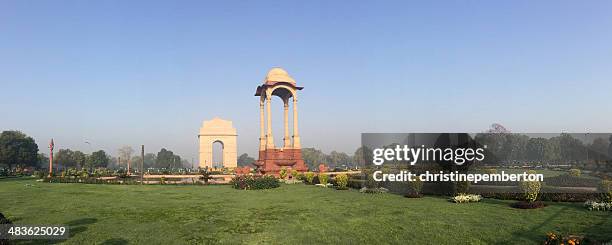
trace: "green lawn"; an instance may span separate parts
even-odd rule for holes
[[[59,184],[39,183],[32,180],[6,180],[0,180],[0,211],[18,224],[67,224],[71,226],[72,237],[65,243],[79,244],[104,243],[108,244],[143,243],[149,244],[232,243],[278,243],[282,244],[303,243],[371,243],[404,243],[411,242],[437,244],[541,243],[546,232],[554,230],[586,235],[599,240],[612,240],[612,214],[604,212],[588,211],[579,204],[551,203],[547,208],[536,210],[520,210],[509,207],[510,201],[487,199],[480,203],[458,204],[451,203],[440,197],[427,197],[419,199],[410,199],[391,194],[362,194],[354,190],[345,191],[302,185],[284,185],[277,189],[258,191],[242,191],[233,189],[229,186],[160,186]]]

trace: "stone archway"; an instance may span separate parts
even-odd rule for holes
[[[216,142],[220,142],[222,146],[222,155],[223,167],[232,168],[237,167],[237,146],[236,142],[237,138],[236,129],[232,126],[232,122],[228,120],[224,120],[216,117],[209,121],[204,121],[198,136],[199,140],[199,167],[204,168],[206,167],[211,168],[213,167],[213,144]]]

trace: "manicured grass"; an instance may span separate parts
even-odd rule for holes
[[[317,243],[366,243],[370,244],[389,243],[446,244],[541,243],[546,232],[554,230],[585,235],[598,240],[612,240],[612,215],[608,212],[587,211],[580,204],[560,203],[549,203],[548,207],[536,210],[520,210],[509,207],[510,201],[487,199],[480,203],[458,204],[448,202],[445,198],[433,197],[410,199],[391,194],[362,194],[354,190],[342,191],[298,184],[294,185],[284,185],[277,189],[256,191],[233,190],[230,186],[114,185],[55,184],[12,179],[0,181],[0,211],[18,224],[67,224],[71,226],[71,238],[65,243],[76,244],[106,243],[111,244],[137,243],[141,244],[240,243],[312,244]]]

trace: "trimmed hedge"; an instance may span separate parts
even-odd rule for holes
[[[580,177],[581,176],[563,175],[559,175],[559,176],[544,178],[544,182],[548,185],[552,186],[565,187],[597,187],[600,183],[599,179]]]
[[[269,189],[276,188],[280,186],[279,180],[273,176],[269,175],[266,175],[262,177],[260,176],[241,175],[233,178],[229,183],[236,189],[246,190]]]

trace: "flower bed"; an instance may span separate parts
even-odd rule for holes
[[[450,199],[451,202],[458,203],[459,203],[478,202],[482,200],[482,196],[473,194],[460,194],[456,196],[455,196]]]
[[[612,202],[600,202],[589,200],[584,203],[584,205],[588,210],[607,211],[612,211]]]

